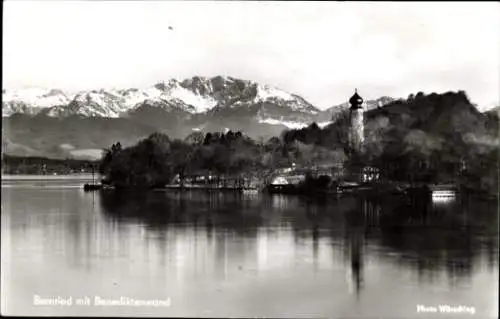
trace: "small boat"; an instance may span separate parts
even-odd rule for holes
[[[87,184],[89,183],[84,184],[84,188],[83,186],[84,191],[93,191],[100,190],[104,187],[103,186],[102,182],[98,184],[96,184],[95,177],[94,166],[92,166],[92,184]]]
[[[454,197],[456,196],[456,192],[453,190],[435,190],[433,191],[432,192],[432,197]]]
[[[457,195],[456,186],[454,185],[444,184],[440,184],[442,185],[436,185],[430,186],[431,194],[432,194],[432,198],[453,198]]]
[[[98,184],[84,184],[84,191],[93,191],[102,189],[102,185]]]

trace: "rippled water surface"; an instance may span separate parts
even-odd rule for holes
[[[309,199],[281,196],[161,192],[117,194],[113,192],[82,192],[83,179],[46,179],[2,180],[2,313],[12,315],[102,315],[208,317],[283,317],[418,318],[432,316],[417,312],[417,305],[429,307],[443,305],[471,307],[476,318],[498,318],[498,226],[497,203],[462,199],[447,201],[410,203],[395,198],[376,200],[349,197],[337,199]],[[107,306],[92,305],[96,296],[103,299],[132,298],[146,300],[169,300],[170,306],[155,307]],[[42,298],[57,297],[74,299],[71,306],[34,306],[35,295]],[[86,296],[93,301],[88,305],[76,305],[75,300]],[[451,315],[436,313],[434,317],[445,318]],[[471,317],[470,312],[452,316]]]

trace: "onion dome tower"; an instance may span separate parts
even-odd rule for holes
[[[349,145],[353,152],[360,153],[362,149],[364,138],[364,111],[362,107],[363,99],[358,93],[356,88],[355,93],[349,100],[351,106],[349,112]]]

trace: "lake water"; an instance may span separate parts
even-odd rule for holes
[[[339,199],[313,200],[282,196],[157,192],[142,194],[117,194],[113,192],[84,192],[80,187],[85,181],[76,178],[52,179],[2,180],[2,292],[2,315],[63,315],[215,317],[390,318],[452,317],[498,318],[498,221],[497,202],[458,199],[450,201],[409,203],[400,199],[372,200],[349,197]],[[163,306],[95,305],[96,299],[118,299],[122,297],[143,300],[163,300]],[[444,313],[416,312],[419,305],[429,309],[440,305],[463,306],[474,312]],[[34,298],[58,298],[71,298],[73,305],[37,306]],[[76,304],[76,299],[88,297],[89,304]]]

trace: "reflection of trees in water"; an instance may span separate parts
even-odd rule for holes
[[[397,259],[383,252],[380,256],[417,270],[422,279],[426,276],[429,277],[444,269],[450,278],[465,279],[471,276],[475,263],[484,256],[488,262],[490,268],[494,268],[498,255],[497,249],[498,231],[495,227],[498,223],[495,203],[458,200],[454,202],[434,204],[429,198],[418,198],[413,201],[394,197],[395,198],[376,199],[348,198],[321,204],[305,200],[305,214],[301,213],[300,223],[293,226],[297,236],[305,236],[304,228],[311,229],[313,253],[320,237],[326,233],[320,230],[327,230],[333,244],[337,242],[339,238],[343,240],[343,246],[356,292],[360,292],[363,286],[363,261],[367,245],[382,246],[382,251],[396,253]]]
[[[126,192],[103,192],[100,197],[105,216],[115,221],[124,222],[141,223],[147,225],[150,229],[163,230],[169,226],[184,225],[192,227],[205,227],[209,229],[215,227],[244,231],[256,230],[260,226],[261,220],[258,206],[241,200],[234,194],[225,194],[221,196],[199,192],[196,197],[189,193],[187,198],[177,193],[161,192],[130,193]]]
[[[496,250],[495,243],[498,233],[492,229],[487,229],[489,224],[496,223],[496,212],[478,202],[464,202],[459,199],[446,203],[433,203],[429,198],[420,198],[415,202],[409,202],[405,200],[395,201],[390,204],[381,202],[381,212],[379,221],[379,241],[381,245],[390,249],[399,254],[399,262],[416,268],[420,275],[428,275],[440,270],[445,270],[450,277],[459,279],[470,277],[475,261],[487,253],[488,260],[492,261],[491,256]]]
[[[261,196],[257,199],[249,199],[234,193],[210,193],[196,192],[188,193],[153,192],[142,194],[103,192],[100,197],[104,215],[119,222],[138,222],[148,225],[151,229],[160,231],[180,224],[204,228],[209,236],[216,236],[217,241],[223,240],[218,237],[230,232],[237,236],[257,239],[259,228],[287,227],[293,230],[296,241],[304,239],[310,242],[314,260],[318,258],[321,238],[329,239],[332,245],[342,243],[356,290],[362,289],[363,275],[363,261],[367,246],[381,246],[383,251],[397,253],[397,260],[383,252],[380,257],[414,268],[422,275],[444,270],[452,277],[465,278],[471,275],[475,261],[485,253],[491,268],[496,266],[498,238],[496,206],[486,202],[460,202],[435,204],[424,199],[413,202],[398,198],[378,199],[366,199],[350,197],[324,200],[299,198],[294,196]],[[219,250],[218,254],[222,257],[227,252]],[[221,242],[219,249],[224,249]]]

